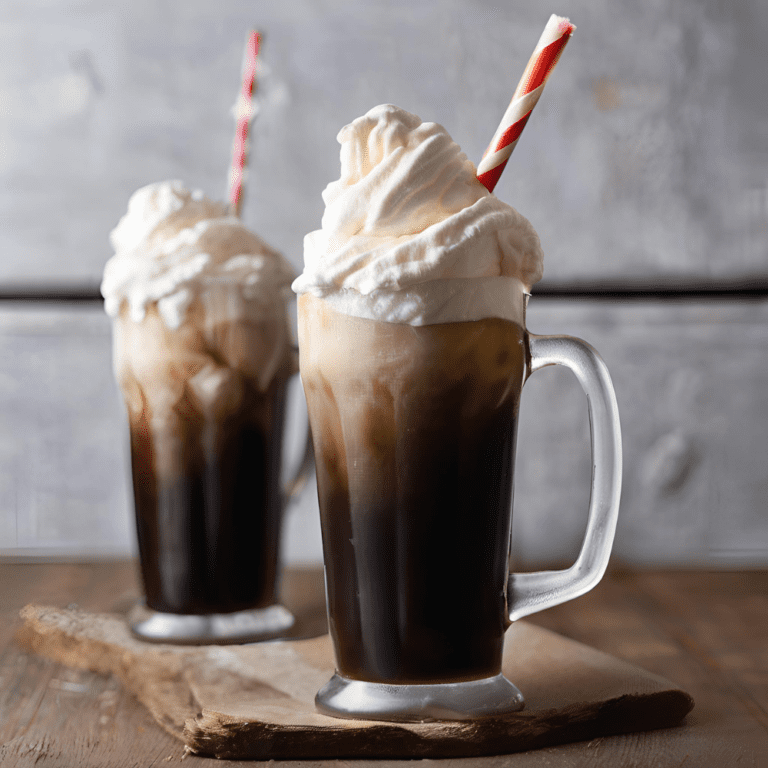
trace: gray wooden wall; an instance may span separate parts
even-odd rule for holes
[[[107,238],[134,188],[157,179],[180,178],[221,198],[225,190],[242,47],[249,26],[266,33],[244,220],[300,267],[303,235],[320,223],[322,188],[338,176],[337,130],[378,103],[391,102],[444,125],[472,159],[478,161],[551,10],[570,17],[578,27],[495,192],[536,225],[546,251],[545,279],[531,301],[528,327],[536,333],[563,332],[584,337],[601,351],[614,377],[624,426],[625,484],[615,557],[635,563],[768,566],[768,52],[768,5],[762,0],[656,0],[647,3],[566,0],[546,9],[534,0],[501,5],[487,0],[287,0],[281,3],[117,0],[5,0],[0,8],[0,487],[0,554],[121,555],[134,549],[123,416],[110,368],[110,330],[94,291],[110,251]],[[517,465],[514,550],[524,566],[569,560],[583,531],[590,469],[586,408],[578,387],[569,373],[548,369],[531,378],[524,393]],[[285,554],[293,562],[320,559],[316,498],[311,487],[286,515]]]

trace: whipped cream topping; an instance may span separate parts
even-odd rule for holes
[[[126,304],[131,320],[142,322],[149,305],[154,303],[165,324],[173,330],[184,322],[188,307],[199,297],[211,312],[214,306],[218,321],[235,322],[240,319],[260,320],[286,317],[286,297],[294,272],[287,261],[242,224],[239,218],[229,215],[225,205],[209,200],[199,191],[189,191],[180,181],[167,181],[149,185],[136,191],[130,199],[127,211],[109,237],[116,253],[106,264],[101,288],[107,314],[116,318]]]
[[[329,302],[338,312],[366,318],[415,325],[474,320],[490,317],[520,320],[523,292],[541,277],[543,256],[538,236],[528,220],[489,192],[476,178],[476,168],[440,124],[422,122],[418,117],[392,105],[380,105],[342,129],[337,137],[341,145],[341,178],[324,189],[325,211],[320,229],[307,235],[304,241],[305,269],[291,286],[298,294],[309,292]]]

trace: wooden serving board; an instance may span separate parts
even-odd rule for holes
[[[506,676],[522,690],[527,702],[523,712],[471,721],[403,724],[337,719],[318,714],[313,703],[315,692],[330,678],[334,668],[332,645],[327,635],[307,640],[279,641],[239,646],[185,646],[148,644],[132,638],[122,616],[30,605],[23,609],[18,639],[24,647],[72,667],[115,675],[149,710],[161,726],[184,743],[190,753],[230,759],[407,758],[466,757],[509,753],[617,734],[668,727],[679,723],[694,706],[690,696],[668,681],[604,653],[523,621],[515,623],[507,634],[503,667]]]

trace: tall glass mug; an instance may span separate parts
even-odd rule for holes
[[[142,639],[163,642],[202,643],[242,642],[279,636],[293,626],[294,618],[286,608],[276,604],[279,541],[283,508],[287,499],[301,488],[311,464],[310,443],[292,481],[281,487],[281,464],[287,383],[298,368],[284,321],[232,321],[216,323],[210,295],[204,312],[201,300],[191,306],[181,327],[170,329],[152,304],[141,321],[132,320],[126,307],[114,321],[114,367],[129,415],[133,487],[141,571],[146,603],[137,607],[130,618],[131,630]]]
[[[338,313],[322,300],[308,293],[299,297],[300,366],[314,441],[323,541],[330,629],[336,653],[336,673],[316,697],[318,710],[334,716],[394,720],[460,719],[519,710],[524,704],[520,691],[501,674],[504,634],[512,621],[581,595],[598,583],[607,566],[617,520],[621,478],[620,426],[615,397],[608,373],[597,353],[587,343],[567,336],[533,336],[519,323],[498,319],[419,326],[381,322]],[[592,428],[593,476],[587,533],[577,562],[565,571],[509,574],[511,503],[518,409],[523,384],[534,371],[555,363],[573,369],[587,395]],[[521,288],[515,300],[522,320],[528,295]]]

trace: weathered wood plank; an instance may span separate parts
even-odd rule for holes
[[[717,580],[710,575],[696,576],[682,574],[673,585],[661,575],[647,573],[642,580],[635,579],[628,585],[643,603],[649,615],[659,616],[658,623],[670,634],[681,639],[689,653],[725,687],[736,693],[742,705],[768,733],[768,573],[748,575],[736,572],[723,574]]]
[[[754,699],[759,690],[752,673],[761,664],[768,641],[768,625],[761,616],[765,609],[751,612],[755,603],[765,603],[766,573],[728,573],[630,572],[615,572],[592,592],[573,602],[532,617],[533,622],[604,649],[677,682],[692,692],[697,703],[684,728],[677,729],[671,740],[655,739],[653,734],[643,735],[644,748],[660,762],[671,754],[687,757],[686,765],[746,765],[759,768],[768,756],[768,729],[764,712]],[[632,737],[622,737],[606,747],[618,765],[636,765],[630,757],[638,747]],[[738,669],[727,663],[731,654],[739,655],[744,665]],[[593,755],[596,762],[606,754],[598,748]],[[713,650],[720,647],[720,656]]]
[[[18,621],[19,604],[24,600],[45,598],[66,604],[76,602],[83,605],[118,605],[127,591],[136,595],[133,563],[39,565],[16,563],[0,563],[0,589],[2,633],[0,645],[0,763],[10,766],[125,766],[127,755],[142,755],[141,765],[164,765],[168,756],[180,757],[180,751],[175,741],[156,726],[148,712],[111,677],[71,669],[23,652],[9,640]]]
[[[748,685],[752,667],[760,666],[768,627],[754,606],[763,604],[767,586],[765,573],[661,573],[626,572],[611,574],[597,589],[578,600],[537,615],[536,622],[628,660],[691,688],[698,704],[682,728],[660,732],[615,737],[514,755],[473,760],[470,764],[488,768],[539,768],[554,765],[570,768],[637,768],[652,764],[661,768],[693,765],[711,768],[734,765],[761,768],[768,753],[768,734],[738,692],[739,686]],[[6,647],[4,660],[15,654],[13,685],[24,685],[27,698],[41,703],[27,730],[0,748],[4,766],[69,767],[75,754],[83,766],[161,766],[176,763],[183,756],[175,741],[152,722],[134,700],[119,692],[112,679],[65,669],[46,661],[34,669],[35,659]],[[20,583],[19,568],[27,572],[30,595],[43,595],[55,581],[69,581],[72,586],[65,599],[101,611],[112,607],[110,595],[127,589],[133,573],[133,565],[112,563],[105,567],[50,565],[0,564],[0,597],[3,606],[20,605],[24,596],[12,594],[4,585]],[[742,663],[730,664],[732,676],[720,674],[723,667],[704,662],[691,642],[699,626],[695,641],[707,648],[726,647],[729,642],[742,653]],[[285,762],[286,768],[371,768],[403,766],[402,761],[326,761]],[[53,703],[71,714],[65,725],[72,738],[60,741],[46,723],[61,722]],[[89,575],[59,579],[71,567],[91,574],[106,586],[85,596],[83,586],[93,581]],[[11,683],[0,683],[0,724],[8,714],[2,703]],[[313,572],[304,572],[294,586],[301,592],[313,579]],[[436,760],[429,763],[440,768],[456,768],[464,763],[456,760]],[[219,766],[221,761],[190,758],[200,768]],[[735,613],[710,625],[712,615],[722,618],[726,609]]]
[[[128,440],[121,419],[121,407],[111,373],[109,327],[98,309],[89,307],[45,308],[23,305],[0,308],[0,353],[6,362],[0,388],[0,550],[31,548],[65,551],[72,548],[106,553],[125,552],[130,543],[123,444]]]
[[[616,559],[638,563],[752,565],[768,562],[768,518],[765,514],[768,419],[768,303],[626,304],[569,301],[537,301],[532,298],[527,326],[535,333],[566,333],[584,338],[598,348],[613,376],[621,416],[624,451],[624,480],[620,518],[614,553]],[[516,477],[514,550],[520,562],[532,564],[542,560],[573,560],[584,528],[591,465],[588,449],[588,424],[585,400],[571,373],[547,369],[534,375],[525,386],[521,410]]]
[[[320,223],[322,188],[338,176],[337,130],[378,103],[392,102],[446,126],[471,160],[478,162],[550,13],[534,0],[506,4],[449,0],[413,11],[409,0],[323,3],[321,13],[313,0],[263,4],[255,18],[251,3],[238,0],[224,4],[186,3],[174,10],[172,36],[166,9],[151,0],[84,2],[75,14],[64,4],[49,4],[42,16],[33,5],[7,0],[0,23],[0,44],[6,53],[0,66],[0,95],[5,106],[0,169],[0,282],[96,283],[109,253],[108,237],[135,187],[164,178],[182,178],[216,196],[224,196],[233,127],[231,109],[237,94],[244,31],[256,23],[266,34],[259,80],[260,111],[255,125],[245,220],[299,266],[303,235]],[[763,0],[722,3],[663,0],[650,13],[643,5],[602,1],[573,7],[578,29],[497,188],[498,195],[520,209],[540,231],[547,254],[547,276],[559,282],[575,278],[672,276],[721,277],[766,273],[766,186],[764,170],[768,100],[765,77],[768,59],[761,32],[768,23]]]
[[[142,701],[164,728],[181,739],[193,753],[226,758],[276,759],[338,757],[373,757],[379,759],[507,754],[621,733],[676,727],[694,704],[691,698],[673,684],[633,666],[525,622],[516,623],[507,634],[503,672],[523,690],[527,703],[524,711],[467,722],[416,723],[398,724],[343,720],[320,715],[314,707],[314,695],[333,673],[333,649],[328,635],[296,642],[218,648],[149,645],[132,639],[121,616],[32,605],[24,608],[20,643],[42,655],[73,667],[112,672]]]
[[[5,362],[0,382],[0,554],[123,557],[135,551],[131,494],[128,479],[128,439],[123,407],[111,370],[111,327],[100,306],[86,305],[68,307],[14,303],[0,305],[0,354]],[[319,524],[313,487],[307,487],[301,500],[309,499],[309,509],[292,503],[286,515],[286,558],[292,561],[320,559]],[[303,444],[302,396],[297,378],[292,385],[284,464],[289,471]]]
[[[18,625],[18,610],[26,602],[46,600],[62,605],[73,604],[92,610],[122,610],[138,595],[135,564],[131,562],[38,564],[0,562],[0,762],[5,767],[39,766],[68,768],[73,765],[89,768],[123,768],[129,766],[163,766],[180,761],[184,754],[183,745],[159,728],[146,709],[112,677],[69,668],[24,652],[11,642],[11,636]],[[298,569],[287,574],[283,585],[290,608],[301,617],[305,630],[313,634],[325,625],[323,581],[318,571]],[[194,764],[204,768],[222,765],[218,761],[197,758]],[[234,761],[231,765],[254,765],[249,762]]]

